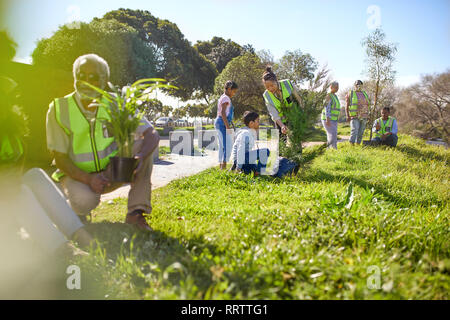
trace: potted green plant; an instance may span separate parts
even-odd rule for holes
[[[99,119],[105,125],[106,129],[114,138],[117,145],[117,154],[110,159],[111,171],[111,178],[113,182],[131,182],[136,165],[136,160],[133,156],[133,148],[135,137],[135,133],[144,114],[143,106],[147,100],[151,99],[150,95],[155,90],[159,88],[168,88],[175,89],[177,88],[166,83],[165,79],[150,78],[148,79],[141,79],[135,82],[132,85],[119,88],[108,82],[111,92],[105,91],[86,82],[84,84],[101,94],[101,98],[96,99],[97,103],[104,106],[109,117],[106,119]]]

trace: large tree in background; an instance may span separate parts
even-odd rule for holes
[[[239,88],[237,93],[233,99],[233,104],[235,108],[235,116],[238,117],[248,110],[256,111],[267,115],[267,113],[262,96],[265,90],[263,86],[261,78],[264,70],[264,67],[257,55],[251,53],[247,53],[237,57],[230,61],[220,75],[216,78],[214,88],[215,98],[210,106],[212,115],[217,107],[217,98],[224,93],[224,84],[229,80],[235,81],[238,84]]]
[[[242,46],[238,44],[230,39],[226,40],[220,37],[214,37],[209,41],[197,41],[194,47],[209,60],[214,63],[218,72],[220,73],[232,59],[241,55],[248,52],[250,53],[254,53],[254,48],[250,45]]]
[[[270,66],[275,66],[275,60],[273,54],[269,51],[271,50],[262,49],[264,50],[261,50],[256,53],[260,59],[262,64],[267,66],[272,65]]]
[[[161,115],[163,111],[163,107],[164,107],[161,101],[157,99],[149,99],[143,103],[140,107],[140,111],[144,111],[146,118],[150,121],[155,121],[159,115]]]
[[[179,119],[183,118],[187,116],[187,108],[184,106],[176,108],[173,109],[173,117],[177,119]]]
[[[67,25],[62,26],[49,38],[40,40],[32,54],[33,61],[33,65],[61,69],[67,71],[71,71],[74,60],[81,55],[89,53],[95,53],[101,56],[107,61],[110,66],[111,72],[111,81],[116,84],[122,86],[133,82],[140,78],[156,77],[155,59],[156,61],[155,49],[149,46],[139,38],[138,32],[131,27],[114,20],[105,20],[95,19],[89,23],[80,23],[80,28],[72,28]]]
[[[296,50],[294,51],[287,51],[283,56],[274,66],[274,71],[277,75],[278,79],[290,79],[298,88],[304,82],[314,79],[314,73],[319,65],[310,54],[305,54],[300,51],[302,50]]]
[[[397,50],[397,45],[385,41],[386,35],[381,29],[377,29],[363,39],[362,44],[365,49],[367,67],[366,72],[369,78],[374,84],[374,91],[372,91],[373,101],[373,105],[370,111],[369,120],[369,129],[376,115],[378,115],[378,111],[379,97],[386,86],[393,84],[396,73],[393,68],[393,63],[395,60],[395,54]],[[370,130],[370,139],[372,139],[372,130]]]
[[[120,9],[106,13],[103,18],[109,20],[116,20],[134,28],[140,37],[148,47],[153,49],[156,54],[155,64],[157,76],[165,79],[178,88],[176,91],[170,91],[171,94],[186,100],[190,99],[194,93],[206,98],[212,91],[215,77],[218,75],[215,66],[193,47],[180,31],[177,25],[167,20],[163,20],[153,16],[149,11],[125,9]]]
[[[206,115],[206,111],[208,107],[207,105],[203,104],[187,104],[185,108],[188,115],[193,118],[200,117],[205,117]]]
[[[198,41],[194,46],[200,54],[204,55],[211,63],[213,63],[218,73],[221,73],[223,70],[231,60],[246,53],[254,54],[255,52],[253,46],[249,44],[242,46],[235,42],[230,39],[226,40],[220,37],[214,37],[209,41]],[[204,92],[200,92],[196,93],[193,97],[195,99],[199,99],[203,98],[209,106],[211,102],[210,100],[213,95],[212,91],[205,94]]]

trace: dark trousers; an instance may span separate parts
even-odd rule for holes
[[[261,149],[259,149],[248,152],[245,153],[245,160],[242,166],[241,170],[246,174],[248,174],[252,172],[256,172],[261,173],[261,170],[267,166],[267,163],[270,153],[269,149],[265,148]],[[250,160],[251,156],[254,157],[256,152],[256,157],[257,163],[250,163]],[[233,168],[237,168],[237,160],[235,160],[234,163]]]
[[[381,145],[385,145],[393,147],[396,147],[398,140],[398,136],[395,134],[390,134],[385,140],[381,140],[381,138],[377,137],[372,140],[374,142],[377,144]]]

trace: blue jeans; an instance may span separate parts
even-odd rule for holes
[[[269,157],[270,153],[269,149],[265,148],[261,149],[259,149],[250,151],[245,153],[245,162],[242,164],[237,165],[237,160],[234,161],[234,166],[238,167],[236,168],[241,168],[244,173],[248,174],[252,172],[256,172],[261,173],[261,170],[267,166],[267,161]],[[252,159],[257,159],[257,163],[250,163],[250,160],[254,160]]]
[[[355,118],[350,121],[351,130],[349,142],[351,143],[355,143],[359,144],[361,143],[365,128],[367,123],[367,119],[359,119]]]
[[[286,158],[280,157],[278,158],[279,162],[278,169],[277,173],[272,176],[275,177],[281,178],[286,175],[290,174],[295,173],[298,171],[298,167],[300,167],[295,162],[288,159]]]
[[[381,140],[381,138],[379,137],[374,138],[372,141],[379,143],[377,144],[385,145],[393,147],[396,147],[398,140],[398,136],[395,134],[390,134],[385,140]]]
[[[231,154],[232,144],[232,135],[227,133],[227,130],[222,118],[218,117],[215,121],[215,128],[218,132],[218,139],[219,163],[224,163],[228,162],[229,159]]]

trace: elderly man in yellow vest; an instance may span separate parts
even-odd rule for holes
[[[102,58],[94,54],[87,54],[76,59],[73,65],[73,72],[75,92],[61,98],[55,99],[49,106],[46,125],[47,131],[47,147],[54,157],[57,170],[52,176],[56,181],[60,182],[73,210],[85,221],[90,212],[98,206],[101,195],[112,191],[122,185],[110,182],[109,158],[116,154],[116,145],[113,137],[109,136],[107,130],[100,125],[103,112],[100,105],[93,103],[93,98],[99,98],[98,93],[82,83],[85,81],[104,90],[109,80],[110,71],[107,62]],[[128,211],[125,222],[134,225],[140,229],[151,230],[144,216],[151,212],[151,190],[152,154],[159,142],[159,135],[144,117],[136,133],[136,141],[133,152],[139,161],[128,196]],[[86,153],[80,153],[80,148],[84,149],[88,148],[92,154]],[[89,166],[89,160],[94,164]],[[86,158],[81,161],[80,157]]]
[[[349,91],[346,97],[346,111],[347,121],[350,121],[351,130],[349,142],[353,145],[356,143],[359,144],[361,143],[364,131],[366,127],[369,115],[369,111],[370,101],[366,92],[362,88],[363,84],[361,80],[357,80],[354,86],[354,90]]]

